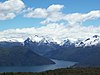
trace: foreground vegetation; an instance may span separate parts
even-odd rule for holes
[[[13,72],[8,72],[0,73],[0,75],[100,75],[100,68],[61,68],[63,69],[59,69],[47,71],[38,73],[26,72],[15,72],[17,73]]]

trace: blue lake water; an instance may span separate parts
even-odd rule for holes
[[[60,68],[64,68],[72,66],[76,64],[76,62],[65,61],[61,60],[56,60],[52,59],[56,64],[47,65],[39,66],[32,66],[18,67],[0,67],[0,72],[40,72],[44,71],[57,69]]]

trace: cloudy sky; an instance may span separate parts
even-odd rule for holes
[[[8,35],[11,37],[19,37],[14,35],[14,34],[22,36],[23,37],[24,36],[27,35],[27,36],[31,35],[38,34],[49,36],[60,39],[63,38],[86,38],[93,35],[97,34],[100,35],[100,1],[98,0],[62,0],[26,0],[0,0],[0,36],[1,34],[0,38],[8,37]]]

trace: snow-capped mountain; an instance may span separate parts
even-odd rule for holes
[[[93,46],[97,46],[95,45],[100,44],[100,36],[96,35],[95,35],[90,38],[88,38],[84,40],[77,44],[76,43],[76,47],[82,47]]]
[[[21,37],[23,38],[17,38],[12,37],[10,38],[11,37],[7,38],[3,37],[5,38],[0,38],[0,42],[23,42],[27,39],[29,38],[31,41],[36,42],[42,42],[46,43],[49,42],[47,43],[53,42],[55,41],[51,38],[47,36],[45,36],[33,35],[34,36],[30,36],[25,38]]]
[[[2,38],[1,37],[0,42],[19,42],[24,43],[26,40],[27,43],[32,42],[37,42],[39,44],[48,44],[52,43],[57,44],[61,46],[64,46],[69,47],[70,46],[81,47],[94,46],[100,44],[100,36],[96,35],[93,36],[84,40],[79,40],[77,39],[67,38],[59,41],[61,41],[59,44],[56,40],[56,39],[53,38],[48,36],[44,36],[34,35],[35,36],[30,36],[26,38],[22,39],[24,38]]]
[[[74,45],[78,42],[80,42],[76,39],[71,38],[67,38],[63,40],[62,40],[60,44],[58,45],[63,46],[65,46],[70,47],[68,46]]]
[[[35,35],[30,37],[29,37],[26,39],[28,43],[29,42],[36,42],[40,44],[45,43],[51,43],[51,42],[55,43],[55,41],[51,38],[47,36],[41,36]]]

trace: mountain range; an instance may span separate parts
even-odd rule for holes
[[[9,39],[8,41],[8,39],[2,40],[1,38],[0,43],[0,64],[1,66],[10,65],[23,65],[21,66],[26,65],[41,65],[50,64],[54,64],[54,62],[50,60],[51,58],[56,59],[71,61],[79,62],[75,65],[78,66],[100,66],[100,36],[96,35],[93,36],[86,39],[84,39],[78,40],[80,39],[75,40],[67,38],[63,40],[59,43],[53,39],[54,38],[49,37],[34,35],[33,38],[29,38],[29,37],[25,40],[22,42],[18,41],[20,40]],[[10,62],[7,62],[8,61]]]

